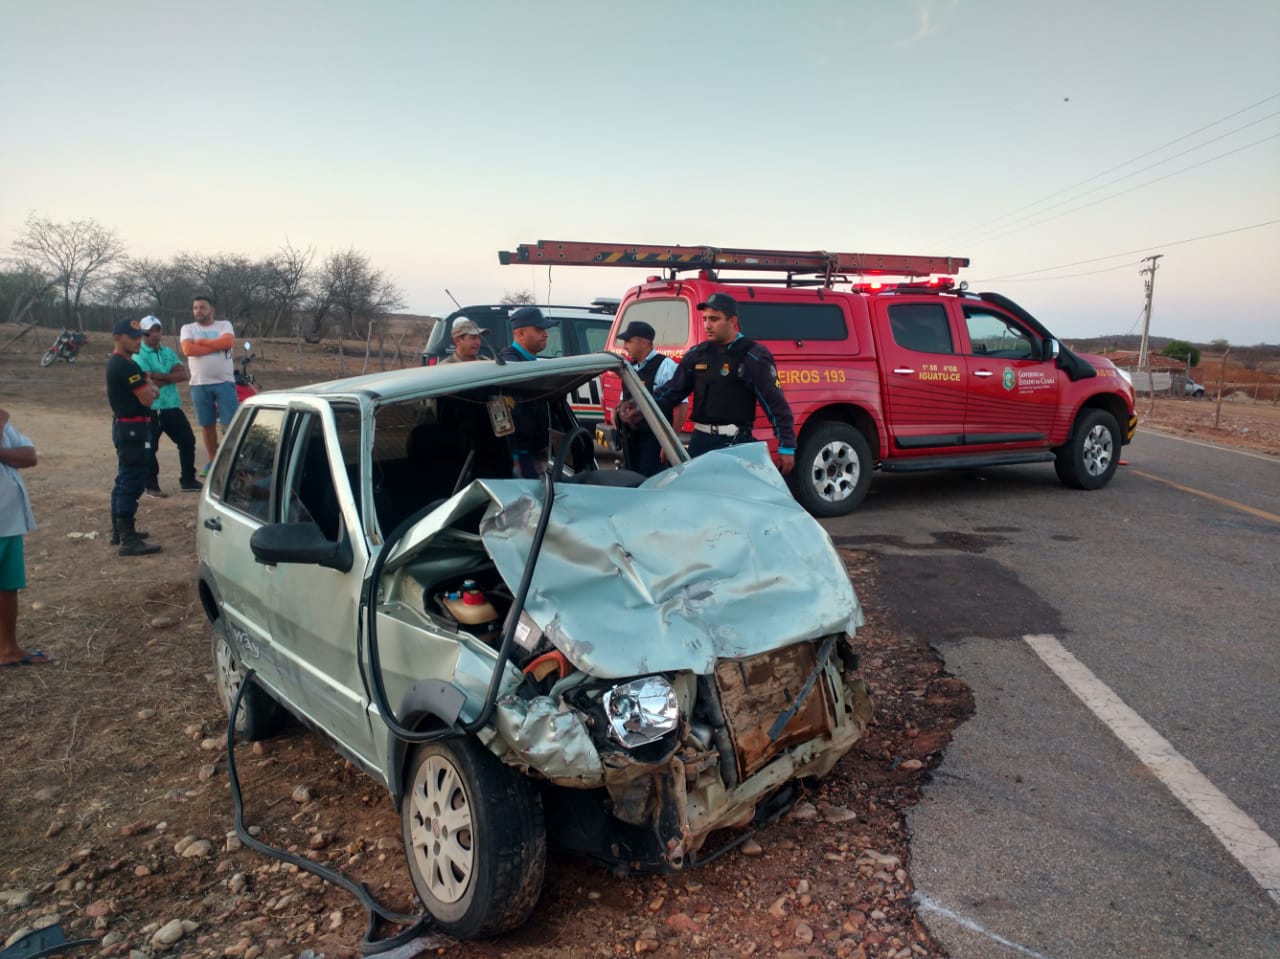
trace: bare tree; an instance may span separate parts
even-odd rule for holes
[[[506,305],[536,305],[536,300],[533,292],[527,289],[513,291],[505,291],[500,299],[500,303]]]
[[[270,324],[268,335],[275,337],[281,320],[287,315],[291,315],[296,307],[306,299],[307,293],[306,287],[315,250],[310,246],[303,250],[296,249],[287,241],[275,257],[268,262],[267,292],[273,306],[274,311]]]
[[[37,304],[48,299],[50,294],[57,287],[57,280],[28,261],[18,261],[12,264],[12,268],[0,275],[0,301],[8,305],[8,323],[21,324]]]
[[[250,260],[245,256],[224,254],[206,255],[184,253],[179,255],[177,265],[198,290],[213,297],[219,316],[234,322],[240,332],[251,335],[256,332],[255,317],[265,317],[268,309],[268,294],[272,270],[268,262]]]
[[[366,255],[354,249],[331,253],[322,269],[320,284],[328,293],[334,310],[340,312],[343,322],[342,335],[366,338],[368,323],[404,306],[401,291],[389,277],[372,267]]]
[[[70,328],[73,314],[77,315],[76,327],[79,328],[78,312],[83,296],[108,278],[111,267],[125,257],[126,248],[113,231],[90,219],[59,223],[32,213],[12,247],[16,255],[53,279],[55,287],[62,290],[64,325]]]
[[[192,291],[191,281],[176,261],[165,262],[157,259],[142,258],[128,260],[116,275],[114,287],[115,297],[122,302],[131,300],[140,301],[155,314],[163,316],[167,313],[176,315],[185,314]]]

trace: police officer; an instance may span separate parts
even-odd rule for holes
[[[150,436],[151,420],[150,407],[160,392],[132,358],[141,348],[142,331],[138,320],[122,319],[112,329],[114,349],[106,364],[107,397],[113,413],[112,436],[118,459],[118,470],[111,496],[112,524],[112,544],[119,543],[119,556],[133,556],[160,552],[161,546],[142,542],[145,534],[139,534],[135,525],[137,506],[146,484],[153,453]]]
[[[629,468],[646,476],[652,476],[664,469],[659,442],[634,405],[630,391],[624,387],[620,403],[614,417],[620,428],[621,441]],[[654,349],[655,331],[651,325],[642,321],[632,321],[616,338],[623,343],[623,352],[649,392],[653,393],[670,381],[677,368],[675,361]],[[687,411],[687,402],[676,406],[672,420],[673,425],[678,432],[682,428]]]
[[[546,472],[550,422],[550,413],[544,400],[527,400],[516,403],[512,411],[515,430],[511,437],[514,472],[520,477],[538,479]],[[546,317],[536,306],[523,306],[510,314],[513,342],[498,355],[505,362],[527,362],[536,360],[538,354],[545,350],[549,339],[549,330],[559,324],[558,320]]]
[[[777,466],[782,475],[790,472],[794,465],[795,435],[793,414],[778,384],[775,360],[767,349],[740,333],[737,302],[730,296],[717,291],[697,306],[702,314],[707,339],[686,352],[670,382],[656,392],[655,399],[664,413],[670,416],[675,406],[692,392],[694,432],[688,449],[692,456],[753,440],[752,431],[757,403],[771,423],[778,441]]]

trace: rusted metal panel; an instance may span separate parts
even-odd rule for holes
[[[760,769],[779,753],[793,744],[829,735],[835,721],[829,686],[824,675],[820,676],[806,699],[775,741],[769,739],[769,729],[780,714],[792,707],[805,682],[817,666],[814,642],[804,642],[780,649],[767,651],[743,660],[720,660],[714,673],[724,715],[734,745],[740,779],[745,779]]]

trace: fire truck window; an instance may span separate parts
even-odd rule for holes
[[[939,303],[907,303],[890,305],[888,309],[890,326],[895,343],[902,348],[918,352],[941,354],[955,353],[952,339],[949,320],[945,306]]]
[[[972,355],[1019,359],[1031,359],[1039,356],[1039,351],[1032,335],[1010,320],[1001,315],[980,309],[965,308],[965,319]]]
[[[848,339],[848,330],[841,308],[835,304],[771,303],[739,303],[741,331],[747,336],[757,340],[842,341]]]
[[[691,329],[689,303],[682,299],[664,299],[660,300],[646,300],[632,303],[618,321],[618,329],[624,329],[629,322],[642,321],[651,325],[655,331],[655,347],[661,350],[667,348],[682,350],[688,345]],[[701,340],[702,329],[699,322],[696,339]]]

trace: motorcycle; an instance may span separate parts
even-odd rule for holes
[[[242,402],[249,397],[256,394],[260,391],[256,383],[256,376],[249,371],[249,364],[257,357],[252,351],[251,343],[247,341],[243,344],[244,354],[240,361],[239,368],[234,372],[234,376],[238,400]]]
[[[43,355],[40,360],[40,366],[45,367],[52,365],[56,360],[61,359],[69,363],[75,362],[80,349],[89,340],[85,332],[63,329],[58,336],[54,343]]]

